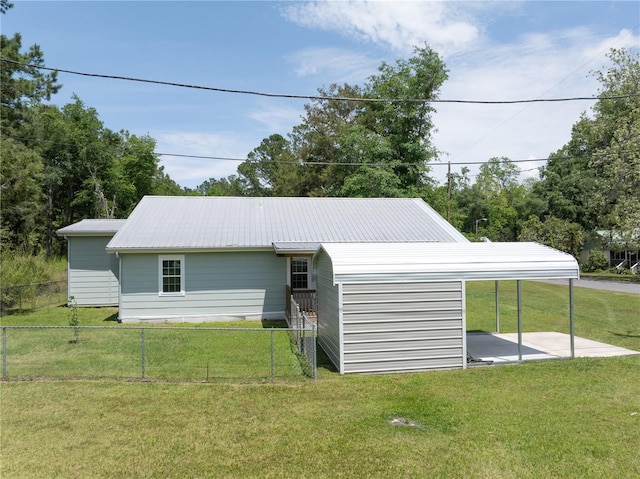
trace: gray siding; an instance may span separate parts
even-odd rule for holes
[[[112,237],[111,235],[103,237],[86,236],[68,237],[68,294],[74,298],[78,306],[118,306],[118,260],[115,254],[105,252],[105,247]]]
[[[383,372],[421,370],[464,367],[463,286],[461,282],[429,282],[425,283],[392,283],[344,284],[342,293],[343,311],[343,336],[344,372]]]
[[[194,321],[208,321],[221,319],[268,318],[284,317],[285,302],[286,258],[277,257],[273,252],[221,252],[184,254],[185,296],[163,296],[159,295],[158,254],[121,254],[122,272],[121,295],[119,316],[122,321],[157,320]]]
[[[333,278],[330,258],[322,250],[316,258],[315,268],[317,295],[317,331],[319,344],[333,363],[340,369],[341,359],[341,315],[340,311],[341,307],[340,299],[339,286],[333,284]]]

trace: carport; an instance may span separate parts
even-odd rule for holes
[[[318,297],[318,342],[341,372],[394,372],[467,367],[467,349],[465,281],[496,281],[496,305],[499,300],[498,281],[514,279],[517,283],[517,360],[523,360],[522,305],[521,280],[568,279],[570,356],[575,357],[573,280],[579,278],[579,268],[575,259],[570,255],[536,243],[324,243],[314,258]]]

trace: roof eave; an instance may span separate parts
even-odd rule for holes
[[[147,254],[176,254],[199,253],[233,252],[255,252],[260,251],[273,252],[273,248],[264,246],[252,247],[245,246],[239,247],[232,246],[224,247],[156,247],[152,248],[146,247],[142,248],[128,247],[111,247],[107,245],[105,249],[107,253],[130,254],[134,253]]]

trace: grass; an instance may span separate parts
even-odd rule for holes
[[[104,381],[53,382],[48,381],[2,383],[2,477],[63,477],[67,478],[242,477],[374,478],[379,477],[562,478],[639,477],[640,459],[635,446],[640,443],[640,360],[634,356],[621,358],[561,360],[470,370],[375,376],[343,376],[325,371],[320,382],[255,384],[152,383]],[[411,426],[391,424],[396,418],[404,418]]]
[[[22,478],[59,477],[71,478],[240,477],[375,478],[379,477],[562,478],[640,477],[640,459],[636,445],[640,443],[640,356],[610,358],[561,360],[462,370],[390,375],[339,375],[325,363],[319,372],[319,381],[278,380],[265,383],[152,382],[103,380],[57,381],[43,380],[2,382],[1,409],[2,414],[0,476]],[[640,351],[639,296],[575,288],[576,334]],[[524,330],[568,330],[568,292],[563,286],[523,282]],[[494,327],[493,283],[468,283],[467,288],[468,329],[492,331]],[[65,307],[2,318],[4,324],[68,323]],[[502,331],[515,330],[515,284],[500,283]],[[112,324],[113,309],[81,310],[79,324]],[[80,346],[87,330],[80,330]]]
[[[236,381],[260,381],[274,378],[303,379],[302,368],[284,321],[248,321],[202,324],[171,324],[119,325],[115,322],[117,313],[115,308],[78,308],[78,334],[76,338],[74,328],[51,328],[51,326],[68,326],[72,308],[60,307],[3,318],[3,326],[31,326],[27,328],[6,328],[6,366],[8,378],[101,378],[206,381],[226,379]]]

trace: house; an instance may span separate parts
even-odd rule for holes
[[[68,256],[68,296],[74,298],[75,303],[79,306],[117,306],[119,295],[119,268],[118,259],[114,253],[105,253],[106,245],[124,224],[126,220],[102,220],[86,219],[72,225],[59,229],[56,233],[67,240]]]
[[[302,198],[165,197],[147,196],[142,199],[125,223],[118,226],[102,250],[111,263],[112,278],[118,279],[119,320],[123,322],[167,321],[201,321],[284,318],[291,296],[303,309],[317,310],[318,342],[342,373],[404,371],[466,367],[466,328],[465,281],[496,279],[578,278],[579,271],[575,258],[555,250],[531,243],[471,243],[421,199],[391,198]],[[70,285],[84,269],[75,267],[82,222],[60,230],[69,240]]]
[[[637,245],[640,244],[640,229],[637,228],[632,230],[624,232],[607,230],[597,230],[596,232],[601,241],[602,247],[607,257],[609,267],[621,269],[629,268],[637,274],[639,259],[640,261],[640,250]]]
[[[289,288],[294,296],[316,291],[311,268],[311,259],[322,242],[468,242],[462,235],[421,199],[311,198],[147,197],[143,198],[105,248],[118,256],[120,282],[119,319],[124,322],[139,321],[205,321],[247,318],[267,319],[284,317]]]

